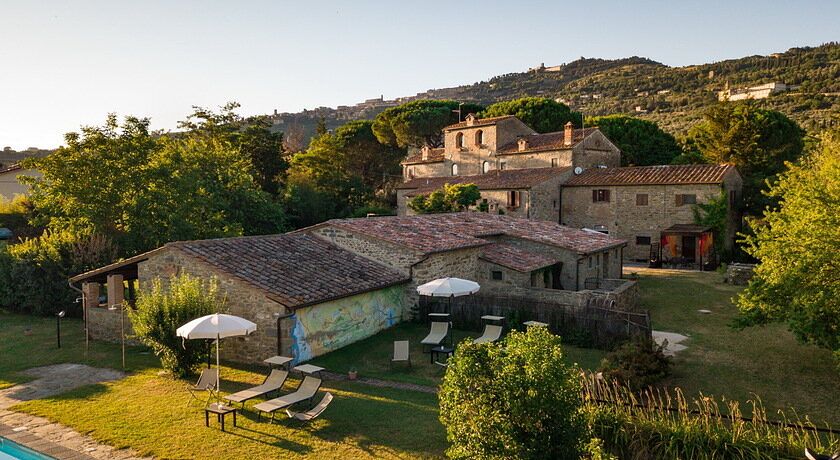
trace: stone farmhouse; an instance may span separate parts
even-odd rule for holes
[[[489,212],[536,220],[552,221],[578,228],[589,228],[630,240],[630,246],[622,255],[627,260],[647,260],[654,254],[657,260],[679,261],[690,265],[708,262],[714,236],[710,229],[690,227],[694,224],[694,204],[705,203],[725,192],[732,206],[739,201],[742,181],[735,167],[725,165],[620,167],[621,151],[596,127],[575,130],[569,122],[561,132],[537,134],[514,116],[479,119],[470,114],[465,121],[444,128],[444,148],[424,148],[412,153],[402,162],[404,182],[397,187],[398,216],[414,214],[407,204],[415,196],[428,194],[446,184],[476,184],[481,192],[480,206]],[[735,212],[730,212],[727,234],[715,236],[723,239],[727,248],[732,248],[739,219]]]
[[[165,284],[172,275],[185,272],[206,280],[216,278],[229,312],[258,323],[257,332],[248,337],[233,339],[223,347],[223,357],[236,361],[257,362],[276,354],[292,355],[301,362],[360,340],[409,317],[419,301],[415,286],[441,277],[454,276],[478,280],[484,293],[511,293],[564,306],[585,306],[593,297],[614,300],[617,308],[633,308],[637,299],[634,281],[621,280],[622,254],[627,242],[598,232],[572,229],[550,222],[471,212],[407,217],[380,217],[333,220],[286,234],[169,243],[160,248],[71,278],[71,282],[82,287],[85,322],[92,338],[117,341],[120,336],[120,309],[106,307],[134,301],[139,288],[158,280]],[[597,288],[585,289],[594,282]]]

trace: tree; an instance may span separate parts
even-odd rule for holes
[[[450,361],[439,392],[441,422],[446,426],[448,440],[451,445],[446,453],[451,458],[546,459],[578,459],[588,438],[586,422],[581,411],[582,402],[579,373],[573,366],[566,366],[559,337],[551,334],[546,328],[531,327],[527,333],[512,331],[500,344],[474,344],[469,341],[463,341]]]
[[[766,180],[772,180],[785,169],[785,163],[795,161],[801,156],[804,146],[804,131],[793,121],[780,112],[758,108],[748,101],[743,103],[728,103],[718,104],[708,109],[704,115],[704,121],[692,128],[689,132],[690,141],[709,163],[724,163],[736,165],[744,180],[743,191],[745,211],[758,216],[770,202],[762,193],[766,188]]]
[[[622,165],[646,166],[670,164],[682,151],[675,138],[670,134],[660,129],[656,123],[625,115],[609,115],[588,119],[587,126],[597,126],[622,152]]]
[[[769,195],[779,200],[779,206],[765,211],[762,221],[751,221],[756,234],[745,238],[746,251],[759,260],[754,276],[747,287],[736,300],[742,314],[740,326],[777,321],[784,322],[800,340],[831,350],[840,364],[840,265],[836,256],[840,251],[840,177],[840,132],[836,131],[823,137],[820,148],[804,159],[800,165],[792,165],[769,190]]]
[[[341,160],[342,166],[349,175],[359,177],[367,188],[375,192],[381,191],[386,183],[392,182],[394,177],[400,175],[401,169],[400,163],[406,154],[403,150],[380,143],[373,131],[374,122],[367,120],[349,122],[335,130],[334,136],[336,143],[335,145]]]
[[[414,197],[408,202],[407,206],[412,210],[419,214],[441,213],[462,211],[475,204],[481,197],[478,187],[474,184],[453,184],[455,185],[444,184],[444,186],[432,192],[427,196],[423,195],[418,195]]]
[[[160,357],[163,367],[177,377],[182,377],[192,374],[206,354],[204,343],[196,340],[184,340],[176,335],[177,328],[198,317],[221,312],[223,305],[219,298],[218,284],[215,278],[205,282],[198,278],[185,273],[168,279],[168,286],[164,285],[159,277],[154,279],[150,289],[139,291],[136,308],[127,310],[135,335],[139,341],[151,348],[156,355]]]
[[[727,193],[724,190],[719,195],[709,200],[705,203],[697,203],[692,209],[694,221],[695,223],[704,227],[709,227],[713,230],[713,234],[717,237],[714,241],[715,247],[719,254],[723,251],[724,235],[727,235],[727,225],[729,221],[729,202]],[[724,261],[731,258],[728,256],[723,256]]]
[[[507,115],[514,115],[531,128],[540,133],[559,131],[563,130],[566,123],[571,121],[576,127],[582,127],[582,117],[580,113],[571,111],[567,105],[557,102],[552,99],[536,97],[527,97],[508,101],[498,102],[487,107],[479,116],[484,117],[493,117]]]
[[[393,147],[405,148],[410,146],[419,147],[426,145],[433,147],[439,147],[443,146],[442,128],[459,121],[459,103],[451,100],[418,100],[387,109],[375,117],[372,129],[380,143]],[[461,114],[474,113],[481,111],[483,107],[475,104],[465,103],[460,106]]]

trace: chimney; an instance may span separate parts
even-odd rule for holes
[[[474,114],[473,113],[469,113],[466,117],[465,119],[467,126],[473,126],[476,120],[476,118]]]
[[[564,135],[564,145],[567,146],[571,146],[573,138],[573,134],[574,130],[573,125],[570,121],[565,124]]]
[[[528,145],[528,141],[524,138],[519,138],[518,141],[518,151],[521,152],[527,149]]]
[[[429,148],[426,144],[426,146],[423,146],[421,150],[422,160],[427,162],[429,153]]]

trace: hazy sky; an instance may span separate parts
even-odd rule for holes
[[[840,0],[783,2],[751,1],[578,1],[572,2],[460,1],[384,2],[272,1],[74,1],[0,0],[0,146],[53,148],[63,143],[63,134],[85,124],[100,124],[108,112],[152,117],[153,128],[170,129],[189,112],[192,105],[217,106],[233,99],[240,102],[245,115],[351,104],[383,94],[388,99],[430,89],[475,82],[503,73],[522,71],[541,62],[551,66],[583,57],[615,58],[638,55],[677,66],[773,52],[840,39]]]

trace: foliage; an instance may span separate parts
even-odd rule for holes
[[[462,341],[450,361],[439,392],[441,421],[445,425],[451,446],[447,451],[449,458],[578,459],[587,439],[587,428],[580,410],[580,380],[578,371],[564,363],[560,339],[543,328],[531,328],[525,333],[513,331],[500,344],[474,344],[469,341]]]
[[[759,399],[750,400],[752,422],[743,420],[741,408],[737,401],[702,396],[689,401],[678,388],[674,392],[647,390],[640,394],[628,387],[587,377],[583,384],[586,418],[595,435],[604,442],[603,447],[620,458],[673,458],[705,460],[723,458],[756,459],[801,458],[806,446],[821,452],[832,452],[840,447],[840,440],[832,435],[824,437],[812,429],[816,426],[808,420],[788,420],[780,410],[777,415],[783,422],[790,423],[794,427],[783,427],[768,423],[768,417]]]
[[[451,100],[418,100],[390,108],[377,115],[373,123],[372,129],[380,143],[393,147],[405,148],[410,146],[419,147],[426,145],[437,147],[443,146],[442,128],[459,121],[459,114],[453,111],[459,110],[459,103]],[[471,103],[465,103],[460,106],[461,114],[474,113],[481,111],[484,107]]]
[[[600,370],[608,381],[617,381],[627,385],[635,390],[644,389],[665,378],[670,372],[671,359],[664,354],[665,344],[659,345],[653,339],[646,337],[637,337],[626,342],[607,355],[602,362]]]
[[[19,244],[0,248],[0,307],[6,308],[12,311],[45,315],[64,310],[72,317],[81,314],[81,305],[73,301],[79,295],[68,286],[68,279],[72,276],[112,262],[116,256],[117,250],[113,243],[106,237],[89,233],[79,234],[69,230],[45,231],[41,236],[25,240]]]
[[[481,197],[478,187],[474,184],[444,184],[444,186],[432,192],[427,196],[423,195],[418,195],[412,198],[407,204],[410,209],[419,214],[444,213],[462,211],[475,204]]]
[[[748,101],[741,103],[725,103],[712,106],[704,113],[704,121],[693,128],[689,133],[690,141],[709,163],[725,163],[735,165],[744,179],[743,196],[746,210],[753,214],[758,214],[770,203],[762,193],[766,188],[765,184],[768,179],[773,180],[777,174],[785,170],[785,162],[796,161],[802,153],[804,145],[804,131],[794,122],[780,112],[761,109]]]
[[[55,230],[65,230],[103,235],[114,241],[125,255],[149,250],[170,241],[277,232],[284,228],[284,216],[281,208],[255,182],[251,174],[251,163],[230,140],[224,129],[208,126],[185,133],[157,136],[148,131],[149,120],[129,117],[120,125],[115,115],[110,115],[102,127],[82,127],[82,134],[70,133],[65,136],[67,144],[48,157],[31,161],[43,174],[43,178],[31,180],[33,191],[31,199],[38,212],[35,221]]]
[[[718,196],[708,200],[706,203],[697,203],[692,209],[694,223],[706,227],[712,228],[715,237],[714,244],[719,253],[722,250],[724,241],[723,238],[726,234],[729,213],[728,196],[726,192],[722,191]]]
[[[136,337],[142,343],[150,347],[160,359],[163,367],[178,377],[190,376],[206,354],[206,343],[198,340],[186,340],[176,336],[176,331],[178,327],[196,318],[215,313],[219,313],[223,306],[219,299],[218,283],[214,278],[206,282],[185,273],[170,278],[166,287],[159,278],[154,278],[150,289],[140,289],[135,309],[127,309]]]
[[[752,221],[755,235],[745,237],[746,251],[759,260],[754,276],[737,301],[743,315],[741,325],[778,321],[784,322],[799,339],[833,351],[840,362],[840,267],[836,259],[840,249],[840,174],[840,131],[824,135],[821,147],[803,160],[802,165],[793,165],[768,192],[770,196],[780,201],[779,208],[766,210],[762,221]]]
[[[29,222],[35,215],[35,210],[30,200],[25,195],[18,195],[10,200],[5,200],[0,196],[0,228],[7,228],[12,231],[15,239],[21,238],[34,237],[41,233],[42,229],[30,225]]]
[[[632,165],[641,166],[670,164],[676,157],[682,154],[682,150],[674,137],[660,128],[656,123],[627,115],[610,115],[590,118],[586,121],[588,126],[596,126],[622,151],[622,166]]]
[[[566,105],[549,98],[533,97],[526,97],[495,103],[479,114],[481,118],[509,115],[514,115],[531,128],[540,133],[554,132],[563,130],[566,123],[571,122],[577,127],[582,127],[582,115],[578,112],[574,112]]]

